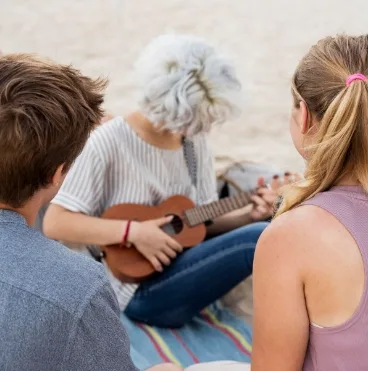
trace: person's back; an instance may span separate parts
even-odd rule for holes
[[[308,350],[304,364],[303,371],[330,370],[333,364],[336,370],[364,370],[368,369],[367,337],[368,329],[367,302],[368,298],[368,231],[366,224],[368,217],[368,195],[360,186],[337,186],[326,192],[321,193],[302,204],[306,207],[321,208],[312,212],[321,214],[321,218],[330,219],[322,222],[330,224],[334,231],[329,228],[326,232],[330,234],[334,232],[335,237],[333,241],[329,240],[329,245],[320,256],[323,259],[327,277],[319,278],[319,284],[306,287],[306,293],[309,303],[309,310],[311,321]],[[329,262],[336,266],[331,270],[325,262]],[[322,314],[335,312],[334,317]],[[314,316],[318,322],[313,322]]]
[[[283,201],[272,223],[261,237],[256,251],[254,275],[254,339],[252,359],[252,371],[323,371],[362,371],[368,369],[368,337],[368,312],[367,308],[368,290],[368,233],[365,225],[368,218],[368,124],[368,35],[353,37],[342,35],[323,39],[313,46],[300,63],[293,77],[292,91],[294,99],[290,123],[290,130],[295,147],[306,161],[305,179],[288,188],[283,194]]]
[[[124,331],[115,331],[121,327],[119,320],[117,303],[101,264],[95,263],[90,259],[71,252],[57,242],[49,240],[36,230],[28,226],[24,217],[12,211],[0,210],[0,252],[1,256],[0,285],[1,298],[0,303],[0,333],[3,334],[0,341],[0,369],[8,371],[35,370],[39,371],[62,370],[99,370],[102,364],[108,369],[129,370],[133,369],[129,356],[129,341]],[[121,354],[126,356],[125,362],[121,365]]]
[[[5,371],[136,371],[130,356],[129,340],[121,323],[118,303],[101,264],[71,252],[57,242],[48,239],[32,227],[41,208],[55,196],[71,165],[82,150],[90,133],[101,119],[104,81],[90,79],[71,67],[59,65],[28,55],[0,56],[0,244],[1,263],[0,278],[0,370]],[[179,370],[175,365],[159,365],[155,370]]]

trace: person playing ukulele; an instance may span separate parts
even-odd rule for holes
[[[100,218],[104,211],[113,205],[126,203],[156,205],[175,195],[183,195],[193,200],[198,206],[207,204],[218,199],[213,159],[207,138],[208,133],[215,124],[222,123],[235,116],[238,111],[240,85],[232,65],[205,42],[198,38],[184,35],[165,35],[155,39],[147,46],[139,60],[137,66],[142,82],[140,109],[124,117],[117,117],[105,123],[92,133],[82,153],[76,161],[57,196],[53,200],[44,218],[44,233],[49,237],[71,243],[102,246],[127,242],[132,244],[152,265],[158,273],[139,285],[120,282],[108,271],[121,308],[132,319],[152,325],[164,327],[177,327],[183,325],[204,308],[221,297],[252,273],[256,242],[268,223],[262,222],[271,216],[276,195],[272,189],[262,188],[252,197],[253,207],[249,214],[242,209],[215,219],[208,229],[209,239],[183,252],[183,247],[160,228],[171,220],[171,216],[143,222],[124,220],[109,220]],[[197,183],[193,185],[182,146],[184,136],[193,143],[196,160]]]

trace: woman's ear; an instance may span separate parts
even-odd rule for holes
[[[306,104],[304,101],[300,101],[300,123],[299,123],[302,135],[307,134],[310,129],[311,125],[311,122],[309,112]]]

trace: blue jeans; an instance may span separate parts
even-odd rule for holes
[[[194,247],[187,250],[174,261],[164,272],[141,284],[125,311],[128,317],[141,322],[160,327],[180,327],[189,321],[203,309],[223,296],[248,276],[252,274],[254,253],[258,239],[268,223],[254,223],[205,241]]]

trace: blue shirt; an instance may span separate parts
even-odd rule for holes
[[[0,209],[0,370],[7,371],[136,371],[130,357],[130,346],[128,337],[120,321],[117,300],[105,275],[103,266],[89,258],[72,252],[57,242],[49,240],[38,231],[28,226],[24,218],[20,214]]]

